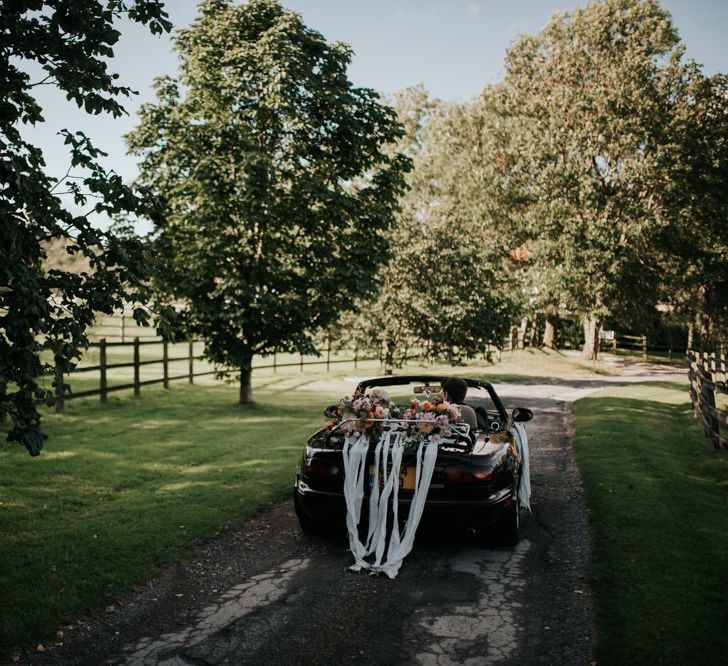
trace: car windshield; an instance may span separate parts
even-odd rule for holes
[[[442,388],[439,382],[426,383],[414,381],[408,384],[389,386],[385,383],[377,384],[377,388],[382,388],[388,392],[391,401],[400,406],[406,406],[412,397],[422,400],[432,397],[442,397]],[[482,407],[489,412],[498,412],[487,389],[480,387],[469,387],[464,402],[474,408]],[[367,393],[374,389],[374,385],[367,388]]]

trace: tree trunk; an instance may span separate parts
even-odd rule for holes
[[[556,328],[554,324],[551,320],[547,318],[545,324],[544,334],[542,342],[542,346],[546,348],[552,349],[556,349]]]
[[[540,321],[538,314],[535,314],[532,319],[532,327],[530,332],[529,341],[529,346],[533,348],[537,346],[537,341],[539,337]]]
[[[241,405],[251,404],[253,401],[251,377],[252,373],[252,355],[242,360],[240,371],[240,380],[239,403]]]
[[[520,328],[519,326],[518,330],[518,334],[517,345],[519,349],[525,349],[525,339],[528,322],[528,316],[522,317]]]
[[[559,326],[558,308],[552,305],[546,310],[545,327],[542,346],[551,349],[558,349],[557,337],[557,333]]]
[[[384,375],[393,375],[395,353],[396,349],[396,345],[392,340],[387,340],[385,348],[384,371]]]
[[[557,349],[557,326],[555,321],[547,318],[545,324],[544,336],[543,337],[542,346],[551,349]]]
[[[692,321],[689,325],[687,339],[686,352],[693,349],[694,343],[694,324]]]
[[[584,344],[582,352],[582,357],[594,361],[598,359],[599,343],[599,331],[601,327],[601,323],[595,315],[588,315],[583,318],[584,338]]]
[[[710,347],[709,343],[711,335],[710,328],[710,321],[707,315],[702,314],[700,318],[700,328],[699,332],[700,342],[700,351],[710,351]]]

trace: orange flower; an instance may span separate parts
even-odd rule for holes
[[[443,402],[440,402],[436,407],[437,411],[442,412],[447,410],[447,403]]]
[[[433,405],[432,403],[428,401],[424,401],[421,405],[422,410],[426,411],[430,411],[433,410]]]

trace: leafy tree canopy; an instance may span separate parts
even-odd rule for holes
[[[398,145],[413,157],[415,168],[408,178],[410,189],[404,199],[396,227],[391,231],[392,257],[381,273],[380,289],[372,300],[362,302],[357,327],[360,346],[368,341],[384,348],[386,366],[392,367],[402,360],[409,344],[426,342],[432,353],[455,362],[482,353],[487,344],[500,345],[507,331],[513,311],[514,290],[509,262],[508,240],[501,237],[494,218],[500,208],[493,205],[493,172],[475,145],[489,140],[491,127],[484,131],[482,120],[471,105],[445,105],[431,100],[420,87],[406,89],[395,96],[394,105],[407,132]]]
[[[663,163],[664,189],[660,196],[663,207],[671,212],[670,221],[656,241],[662,251],[655,257],[661,276],[661,300],[673,307],[673,312],[692,327],[695,323],[703,336],[724,339],[728,327],[728,199],[725,195],[728,184],[728,76],[721,74],[706,78],[696,72],[686,82],[683,91],[683,102],[671,119],[670,131],[675,145],[675,154]]]
[[[122,16],[145,25],[155,34],[171,29],[160,0],[16,0],[0,3],[0,225],[0,419],[9,414],[13,422],[7,440],[23,443],[32,455],[39,454],[43,441],[36,400],[52,400],[52,393],[39,388],[39,378],[50,366],[40,359],[44,351],[66,371],[87,343],[85,332],[96,311],[110,312],[121,304],[125,294],[132,299],[147,271],[140,242],[121,230],[101,231],[93,225],[91,215],[112,216],[141,212],[153,214],[149,197],[124,185],[119,176],[104,169],[98,161],[103,155],[81,131],[61,131],[71,161],[66,175],[58,178],[46,174],[42,150],[25,139],[27,126],[43,122],[43,110],[33,94],[38,85],[54,85],[66,94],[67,98],[90,114],[109,113],[116,117],[124,113],[120,99],[133,93],[130,89],[116,84],[117,77],[107,65],[120,34],[116,27]],[[49,268],[45,263],[47,246],[52,242],[62,245],[70,255],[85,255],[90,270],[67,270],[60,262]],[[79,209],[87,208],[86,212],[72,213],[63,205],[64,194]]]
[[[286,11],[275,0],[254,0],[238,6],[224,0],[204,0],[191,27],[180,32],[175,43],[181,59],[181,79],[160,79],[157,84],[157,103],[143,107],[138,128],[128,136],[130,149],[141,158],[141,181],[164,200],[166,216],[157,227],[157,254],[167,260],[156,281],[161,293],[183,304],[178,325],[206,340],[206,355],[221,365],[240,369],[242,403],[251,401],[250,370],[252,355],[284,351],[311,351],[312,333],[335,322],[342,312],[352,307],[356,297],[374,289],[373,275],[388,253],[387,229],[391,226],[410,160],[386,148],[403,134],[393,111],[381,103],[375,91],[353,87],[346,76],[351,50],[343,43],[328,43],[320,34],[306,27],[298,14]]]
[[[523,38],[510,49],[506,59],[504,111],[513,129],[503,154],[506,160],[504,183],[518,193],[522,205],[513,218],[532,240],[528,244],[545,280],[544,289],[586,319],[586,355],[596,356],[596,333],[600,320],[616,311],[635,313],[637,320],[654,307],[663,274],[659,267],[667,249],[661,240],[669,236],[680,214],[666,193],[674,190],[675,177],[697,158],[695,141],[701,127],[690,91],[701,78],[698,68],[683,59],[683,48],[669,16],[657,0],[604,0],[553,18],[539,35]],[[676,123],[680,117],[693,119],[682,124],[682,136]]]

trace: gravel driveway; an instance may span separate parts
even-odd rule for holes
[[[585,576],[589,553],[587,522],[580,483],[571,450],[569,402],[615,380],[497,386],[507,405],[533,408],[535,419],[527,425],[530,439],[533,515],[522,515],[522,540],[515,549],[487,549],[450,535],[420,534],[395,581],[347,570],[352,561],[344,538],[312,538],[301,533],[289,501],[272,508],[238,530],[202,548],[147,587],[88,624],[67,632],[65,643],[33,658],[38,663],[87,664],[335,664],[353,662],[369,664],[588,664],[592,634],[589,590]]]

